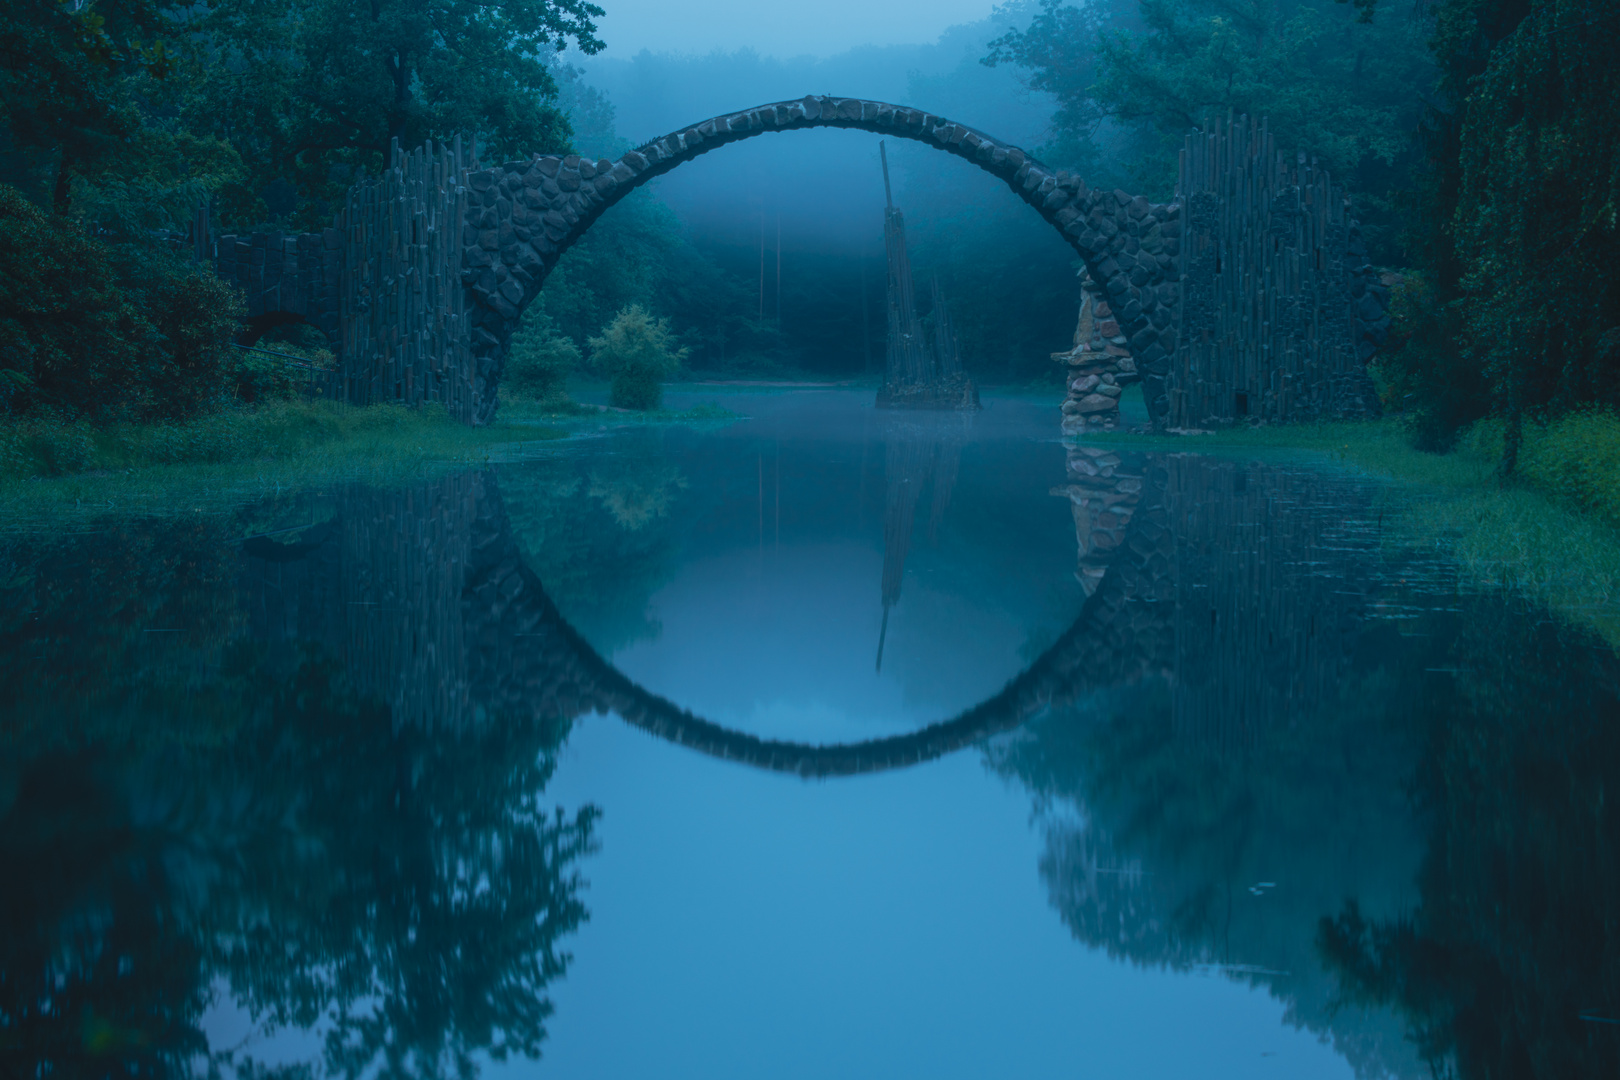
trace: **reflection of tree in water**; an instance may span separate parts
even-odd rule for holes
[[[881,590],[883,616],[875,666],[880,670],[890,610],[899,602],[915,523],[916,511],[924,488],[931,485],[928,536],[930,543],[936,540],[953,492],[959,468],[962,445],[971,427],[972,413],[924,415],[889,422],[885,432],[885,468],[884,557]]]
[[[1314,944],[1316,920],[1352,895],[1379,912],[1396,913],[1408,902],[1422,847],[1406,792],[1420,750],[1407,708],[1391,702],[1391,667],[1405,647],[1391,622],[1365,619],[1383,581],[1379,537],[1367,521],[1367,491],[1305,471],[1236,465],[1195,456],[1124,454],[1071,460],[1069,497],[1088,501],[1082,559],[1117,551],[1143,565],[1143,596],[1114,621],[1144,653],[1140,678],[1036,721],[990,756],[995,767],[1019,777],[1051,808],[1041,869],[1054,905],[1078,938],[1125,960],[1181,970],[1209,966],[1267,989],[1287,1003],[1289,1019],[1329,1038],[1363,1076],[1418,1070],[1396,1018],[1384,1010],[1338,1009],[1336,983],[1324,973]],[[1116,518],[1141,525],[1152,506],[1174,539],[1154,551]]]
[[[1610,1077],[1620,1074],[1620,804],[1612,795],[1620,782],[1620,660],[1590,635],[1492,600],[1471,600],[1450,621],[1420,686],[1430,746],[1417,788],[1433,822],[1417,911],[1391,919],[1348,904],[1321,923],[1322,948],[1353,999],[1394,1003],[1410,1018],[1415,1038],[1438,1075],[1499,1078]]]
[[[1357,486],[1300,471],[1141,455],[1109,468],[1148,479],[1136,515],[1160,498],[1176,541],[1168,551],[1143,555],[1156,595],[1129,618],[1133,635],[1151,646],[1144,677],[1035,722],[990,754],[994,766],[1021,779],[1050,810],[1041,869],[1054,905],[1079,939],[1135,963],[1184,969],[1208,964],[1269,990],[1287,1004],[1289,1019],[1329,1037],[1362,1076],[1609,1077],[1620,1071],[1620,873],[1611,839],[1620,823],[1604,794],[1620,776],[1620,667],[1612,653],[1494,597],[1457,597],[1435,564],[1391,562]],[[1108,478],[1085,469],[1079,496],[1090,501]]]
[[[201,736],[172,683],[138,670],[150,657],[112,640],[99,656],[57,659],[64,668],[99,660],[111,688],[86,707],[105,716],[140,715],[148,726],[135,738],[114,740],[104,719],[84,750],[17,723],[49,703],[12,697],[5,709],[11,796],[0,807],[0,878],[29,886],[0,891],[0,1073],[186,1074],[204,1045],[199,1026],[217,978],[264,1024],[310,1026],[323,1033],[328,1071],[406,1076],[469,1073],[476,1055],[538,1054],[551,1008],[545,989],[568,963],[558,944],[585,918],[578,864],[591,847],[595,811],[547,811],[542,797],[570,716],[481,702],[455,658],[431,658],[456,637],[443,623],[475,590],[485,551],[504,547],[479,517],[478,485],[454,478],[401,493],[341,497],[336,522],[244,561],[223,544],[210,553],[220,566],[249,572],[240,595],[230,573],[187,578],[130,568],[150,610],[173,611],[183,595],[196,611],[235,610],[253,632],[187,652],[203,703]],[[35,560],[31,585],[43,597],[95,558]],[[156,681],[175,709],[133,713]],[[65,679],[39,679],[40,696],[73,700]],[[250,1048],[215,1061],[249,1071]],[[213,585],[226,595],[199,604],[195,590]]]
[[[666,516],[677,493],[687,487],[686,480],[673,465],[648,469],[636,475],[609,475],[601,468],[592,471],[587,492],[590,497],[598,500],[620,526],[631,531],[639,531],[650,523]]]
[[[234,588],[237,563],[227,518],[199,517],[138,523],[114,522],[87,534],[4,536],[0,545],[0,737],[12,744],[72,746],[89,739],[139,742],[145,731],[182,713],[194,738],[211,741],[226,737],[238,717],[218,696],[217,659],[221,646],[240,632],[242,615]],[[8,755],[0,755],[0,813],[6,805]]]
[[[689,482],[674,466],[664,463],[650,446],[644,454],[633,449],[597,460],[587,472],[574,460],[538,461],[503,469],[501,477],[502,496],[516,538],[530,566],[544,579],[548,593],[579,630],[606,652],[657,633],[660,627],[647,616],[647,599],[673,570],[670,510]]]

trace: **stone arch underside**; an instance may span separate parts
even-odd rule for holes
[[[486,385],[483,421],[493,415],[495,396],[510,339],[524,308],[535,299],[562,254],[608,209],[640,185],[720,146],[772,132],[819,128],[851,128],[921,142],[967,160],[1001,179],[1069,242],[1112,305],[1140,373],[1151,418],[1160,425],[1168,411],[1167,378],[1176,345],[1180,204],[1154,204],[1139,195],[1090,189],[1080,177],[1048,167],[1023,150],[967,126],[921,110],[866,99],[812,96],[714,117],[638,147],[614,161],[543,155],[467,174],[469,194],[463,238],[463,280],[468,289],[473,352],[479,379]]]

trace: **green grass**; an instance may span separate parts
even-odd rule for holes
[[[737,420],[740,415],[715,403],[702,403],[683,411],[659,410],[634,410],[577,402],[563,394],[552,394],[542,398],[508,398],[503,395],[498,415],[502,422],[523,422],[542,421],[578,427],[596,427],[651,423],[681,423]]]
[[[37,527],[122,513],[159,514],[212,512],[269,494],[341,481],[398,482],[440,469],[522,458],[582,430],[650,423],[730,421],[737,415],[710,403],[682,412],[632,413],[576,403],[563,394],[538,399],[503,396],[495,424],[474,428],[457,422],[436,405],[413,409],[392,405],[351,407],[323,401],[283,401],[256,407],[229,408],[184,423],[98,426],[51,416],[0,419],[0,527]]]
[[[1499,422],[1483,421],[1465,433],[1451,453],[1433,454],[1416,450],[1400,417],[1375,421],[1228,429],[1201,436],[1102,435],[1086,439],[1160,449],[1307,460],[1333,464],[1396,482],[1387,502],[1396,542],[1417,547],[1440,547],[1456,562],[1466,586],[1510,590],[1594,630],[1620,649],[1620,420],[1608,413],[1581,413],[1544,425],[1527,425],[1516,475],[1505,481],[1500,474],[1503,428]]]
[[[342,480],[395,481],[439,469],[519,456],[567,434],[560,426],[505,421],[478,429],[461,424],[436,407],[413,409],[390,405],[353,408],[330,402],[280,402],[256,408],[231,408],[181,424],[93,426],[45,418],[0,422],[0,521],[8,525],[39,524],[123,512],[160,514],[214,510],[269,493]]]

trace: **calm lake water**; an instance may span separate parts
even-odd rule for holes
[[[1620,1072],[1620,799],[1620,662],[1595,639],[1510,596],[1469,592],[1440,551],[1402,538],[1403,494],[1327,463],[1062,444],[1052,403],[993,396],[976,416],[883,414],[858,390],[674,395],[672,407],[718,400],[743,420],[611,429],[393,488],[335,484],[215,513],[111,520],[92,530],[0,536],[0,1075],[63,1076],[917,1077],[1610,1077]]]

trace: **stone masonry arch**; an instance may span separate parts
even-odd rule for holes
[[[512,332],[564,252],[610,207],[644,182],[722,145],[769,132],[818,127],[854,128],[930,144],[999,177],[1063,236],[1084,264],[1098,312],[1107,304],[1105,354],[1129,357],[1155,429],[1187,430],[1243,422],[1278,422],[1375,415],[1381,406],[1365,367],[1387,336],[1389,285],[1370,261],[1345,189],[1314,163],[1281,155],[1264,120],[1232,116],[1185,137],[1174,201],[1159,205],[1121,191],[1103,192],[973,128],[918,110],[855,98],[809,97],[715,117],[644,145],[614,161],[545,155],[490,168],[478,167],[460,140],[394,152],[382,175],[355,184],[329,230],[295,237],[269,233],[202,239],[197,252],[243,290],[249,317],[297,316],[317,325],[339,346],[339,371],[331,392],[354,404],[440,402],[452,415],[474,424],[491,421]],[[1118,392],[1118,372],[1091,371],[1096,352],[1079,339],[1068,355],[1072,394]]]
[[[1141,196],[1090,189],[1079,176],[1046,166],[1025,151],[972,128],[922,110],[856,98],[810,96],[718,116],[649,142],[614,161],[545,155],[468,173],[462,264],[473,355],[480,385],[478,421],[489,420],[510,339],[526,306],[536,298],[559,259],[605,211],[642,184],[716,148],[763,134],[823,127],[850,128],[922,142],[969,161],[1002,180],[1061,234],[1110,301],[1144,384],[1144,397],[1156,426],[1168,412],[1166,377],[1176,344],[1180,204],[1153,204]]]

